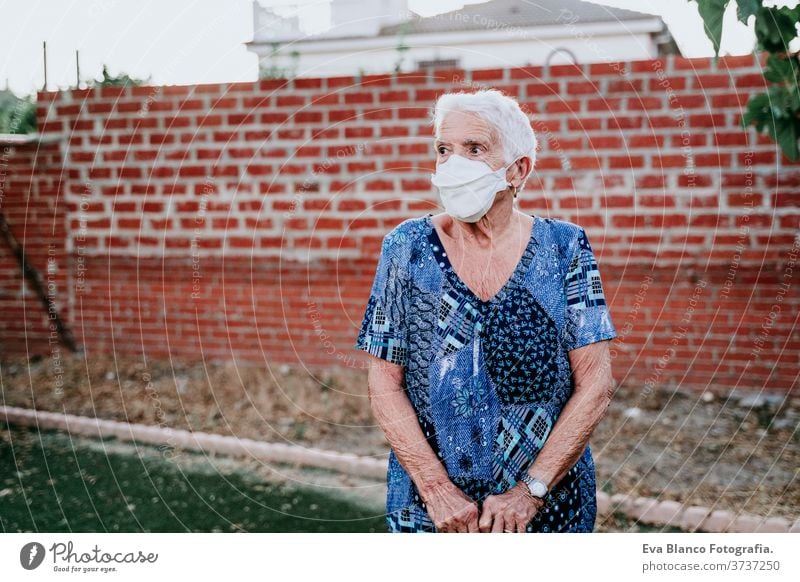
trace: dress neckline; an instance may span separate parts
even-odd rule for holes
[[[536,241],[535,235],[539,218],[532,214],[533,222],[529,239],[523,254],[509,277],[497,293],[487,300],[481,299],[456,273],[447,255],[432,218],[433,214],[428,212],[424,218],[429,228],[428,238],[437,263],[449,280],[452,286],[460,290],[482,306],[486,306],[502,302],[511,290],[522,281],[528,270],[535,251]]]

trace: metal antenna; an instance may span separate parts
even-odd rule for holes
[[[48,82],[47,75],[47,54],[46,41],[43,41],[43,50],[44,72],[44,84],[43,91],[47,91]]]

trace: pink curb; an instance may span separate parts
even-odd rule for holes
[[[725,510],[716,510],[711,513],[701,525],[702,530],[712,532],[727,532],[733,525],[736,517],[731,511]]]
[[[678,527],[685,531],[692,532],[699,530],[706,518],[711,512],[709,508],[700,506],[691,506],[684,509],[679,521]]]
[[[64,430],[72,434],[101,438],[115,437],[120,440],[174,447],[201,452],[256,459],[264,462],[289,464],[327,469],[353,475],[382,480],[386,478],[387,461],[335,451],[311,448],[281,443],[262,442],[251,439],[122,422],[0,405],[0,417],[10,424]],[[800,533],[800,518],[771,517],[767,518],[748,514],[738,514],[725,510],[713,510],[700,506],[685,506],[675,501],[616,494],[610,496],[602,491],[597,491],[597,517],[620,513],[642,523],[659,526],[674,526],[686,531]]]
[[[385,479],[387,468],[386,461],[328,450],[309,448],[288,444],[263,442],[242,438],[120,422],[60,413],[54,413],[0,405],[0,419],[5,419],[8,423],[25,426],[34,426],[45,429],[61,429],[73,434],[91,437],[115,437],[121,440],[175,447],[201,452],[251,458],[270,463],[281,463],[322,468],[377,479]]]

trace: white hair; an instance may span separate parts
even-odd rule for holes
[[[496,129],[502,146],[504,159],[507,164],[523,156],[531,158],[531,170],[536,160],[537,139],[528,117],[522,110],[516,100],[495,89],[485,89],[474,92],[463,92],[445,93],[438,98],[434,106],[432,123],[438,136],[445,115],[451,111],[473,112]]]

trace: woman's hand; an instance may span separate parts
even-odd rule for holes
[[[434,524],[437,532],[458,532],[463,533],[478,532],[478,504],[450,481],[434,489],[425,499],[426,509]]]
[[[528,486],[521,481],[501,495],[489,495],[483,502],[479,523],[479,531],[495,533],[510,532],[524,533],[528,524],[544,504],[544,500],[531,495],[522,488]]]

